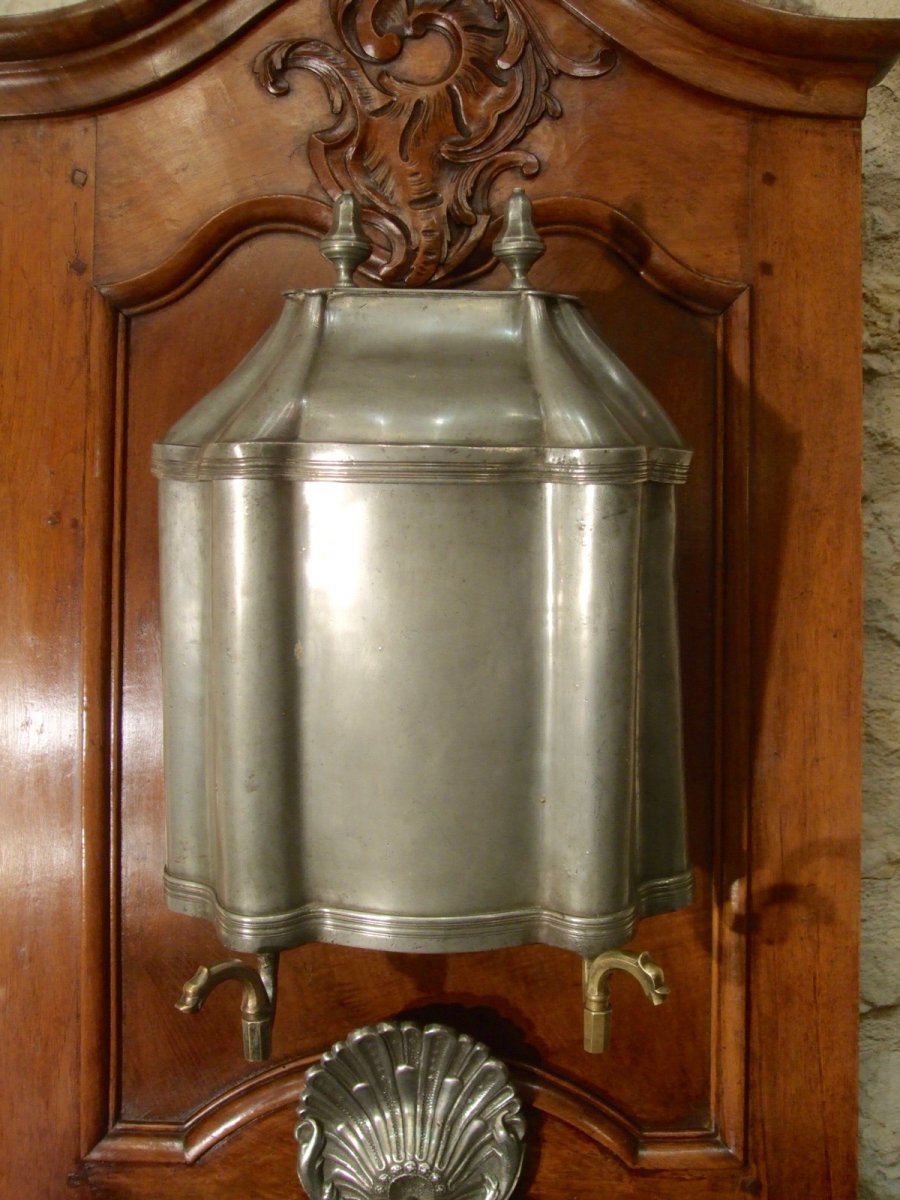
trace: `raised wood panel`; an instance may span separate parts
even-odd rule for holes
[[[287,954],[273,1063],[254,1069],[240,1059],[236,997],[223,989],[196,1018],[171,1008],[182,979],[221,952],[205,924],[168,913],[161,899],[162,848],[154,488],[148,473],[148,444],[233,364],[278,308],[280,288],[328,280],[311,238],[325,223],[324,195],[306,159],[307,138],[333,120],[317,80],[296,74],[289,97],[267,96],[250,73],[254,57],[275,37],[334,37],[325,6],[242,0],[92,0],[63,21],[0,22],[0,114],[76,109],[116,101],[100,116],[0,126],[5,181],[0,261],[7,284],[0,393],[9,466],[3,477],[6,591],[0,617],[4,677],[0,873],[2,991],[9,1079],[0,1122],[0,1179],[26,1200],[70,1192],[114,1198],[295,1194],[291,1111],[307,1059],[362,1022],[401,1012],[440,1016],[477,1033],[510,1062],[528,1105],[529,1153],[522,1194],[553,1200],[592,1194],[672,1200],[748,1195],[844,1200],[855,1192],[854,1056],[859,745],[859,150],[857,122],[772,115],[772,110],[859,115],[865,89],[900,47],[900,22],[837,23],[775,13],[731,0],[586,0],[579,15],[533,0],[560,48],[583,55],[593,27],[619,43],[619,62],[607,76],[553,80],[564,116],[536,123],[522,143],[542,165],[529,187],[551,247],[535,278],[583,296],[612,342],[669,406],[698,452],[682,506],[681,576],[692,850],[698,867],[698,900],[689,911],[644,922],[638,939],[665,963],[674,995],[659,1011],[620,987],[611,1054],[587,1060],[578,1047],[578,962],[546,947],[446,958],[390,956],[315,945]],[[489,229],[465,270],[478,287],[490,285]]]
[[[599,1156],[594,1140],[571,1126],[527,1107],[526,1116],[535,1135],[526,1156],[520,1188],[531,1200],[549,1200],[560,1195],[576,1197],[606,1194],[627,1200],[642,1200],[649,1195],[655,1200],[724,1200],[753,1194],[756,1184],[753,1174],[738,1168],[697,1170],[685,1165],[670,1177],[654,1174],[652,1181],[621,1163],[615,1156]],[[294,1150],[289,1109],[280,1109],[262,1117],[240,1138],[224,1142],[205,1157],[202,1173],[193,1168],[140,1164],[90,1168],[90,1194],[100,1200],[134,1200],[162,1196],[169,1200],[193,1200],[246,1194],[248,1161],[253,1161],[253,1200],[284,1200],[284,1196],[301,1195],[294,1174]]]
[[[302,22],[290,9],[273,17],[175,89],[137,101],[99,121],[97,281],[107,285],[138,276],[172,256],[221,213],[238,204],[260,204],[261,198],[293,195],[326,200],[304,150],[310,136],[334,123],[324,88],[310,72],[293,71],[290,95],[275,98],[261,89],[250,68],[260,53],[275,40],[301,36],[338,43],[324,4],[306,8]],[[524,144],[539,159],[540,171],[528,184],[533,197],[563,195],[600,198],[622,211],[693,270],[732,279],[745,277],[746,167],[751,124],[747,112],[729,104],[723,105],[650,69],[634,56],[623,54],[613,72],[594,79],[558,77],[552,85],[564,113],[559,120],[545,118],[530,129]],[[569,14],[549,8],[545,28],[562,50],[586,58],[600,42]],[[510,171],[498,180],[497,196],[523,180]],[[716,160],[715,187],[710,189],[708,154]],[[665,139],[659,136],[660,109],[668,113]],[[695,135],[698,124],[705,130],[702,142]]]
[[[607,338],[662,397],[698,453],[683,523],[682,606],[684,628],[688,764],[692,845],[699,897],[693,909],[646,923],[639,944],[649,944],[670,969],[674,997],[662,1014],[642,1004],[622,1005],[614,1048],[602,1058],[585,1056],[580,1047],[580,966],[573,956],[542,947],[434,960],[312,946],[292,952],[283,960],[276,1054],[287,1058],[313,1055],[354,1026],[417,1010],[475,1033],[499,1052],[584,1084],[647,1130],[705,1130],[711,1124],[711,1061],[723,1051],[710,1045],[714,996],[711,945],[713,881],[719,857],[713,842],[716,731],[715,688],[717,506],[719,373],[716,317],[697,315],[649,286],[595,238],[582,234],[551,235],[548,254],[534,276],[581,295],[600,320]],[[158,868],[164,854],[158,640],[155,486],[147,469],[151,443],[247,351],[280,309],[280,292],[301,281],[319,285],[330,271],[309,240],[276,233],[246,242],[185,296],[128,321],[123,499],[124,590],[123,611],[121,854],[121,1040],[120,1113],[123,1121],[177,1121],[251,1072],[241,1058],[233,1004],[218,995],[196,1020],[175,1013],[172,1000],[195,964],[220,954],[211,929],[164,910]],[[710,305],[741,294],[680,269],[687,290]],[[657,1087],[659,1059],[665,1054],[667,1087]],[[562,222],[567,207],[560,201],[546,206]]]

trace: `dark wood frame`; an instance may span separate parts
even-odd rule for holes
[[[855,1191],[855,1017],[857,934],[861,582],[860,483],[859,122],[868,89],[900,51],[900,21],[839,22],[776,13],[736,0],[585,0],[578,12],[631,54],[710,96],[756,110],[747,165],[751,218],[744,277],[730,282],[701,277],[598,201],[538,202],[538,221],[546,231],[586,225],[652,284],[688,307],[720,315],[721,427],[719,633],[722,725],[717,753],[732,820],[719,833],[717,1001],[713,1061],[719,1127],[705,1136],[648,1136],[613,1112],[600,1120],[597,1100],[522,1067],[519,1082],[540,1112],[560,1116],[635,1167],[659,1170],[659,1195],[759,1193],[781,1200],[803,1194],[842,1200]],[[2,389],[8,465],[5,494],[11,600],[0,613],[8,674],[9,750],[4,754],[0,833],[6,852],[1,976],[8,990],[8,1111],[0,1125],[1,1157],[21,1195],[62,1195],[63,1182],[106,1196],[142,1195],[160,1170],[195,1161],[241,1126],[276,1113],[295,1097],[305,1062],[293,1060],[224,1093],[181,1125],[117,1122],[115,919],[117,879],[116,772],[119,618],[125,340],[128,320],[187,291],[239,242],[262,230],[322,230],[326,206],[292,195],[270,195],[223,210],[162,263],[126,279],[104,280],[93,267],[98,110],[181,78],[282,7],[282,0],[99,0],[57,16],[0,20],[0,116],[13,118],[0,128],[6,198],[0,250],[10,307]]]

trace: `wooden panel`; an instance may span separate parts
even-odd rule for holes
[[[686,666],[688,773],[699,900],[691,911],[647,922],[638,935],[670,967],[674,999],[659,1013],[643,1003],[622,1006],[614,1048],[602,1058],[585,1056],[580,1048],[580,966],[576,958],[547,948],[433,960],[309,946],[284,957],[276,1053],[291,1057],[312,1055],[353,1027],[426,1007],[430,1015],[476,1033],[498,1051],[597,1089],[641,1124],[661,1129],[705,1128],[709,1121],[711,976],[710,949],[715,720],[713,712],[715,613],[717,352],[714,318],[697,316],[658,294],[589,240],[556,235],[534,278],[580,294],[601,318],[606,336],[657,391],[698,451],[682,528],[682,603]],[[158,877],[164,851],[154,482],[148,472],[151,443],[249,349],[280,309],[280,293],[299,279],[317,284],[330,272],[309,242],[279,234],[246,243],[187,297],[130,321],[126,429],[122,746],[122,1047],[121,1114],[124,1121],[182,1119],[215,1092],[251,1074],[240,1058],[234,1007],[218,996],[197,1020],[187,1020],[171,1007],[183,980],[200,961],[220,954],[211,929],[165,911]],[[663,1053],[669,1082],[664,1090],[655,1086]]]
[[[762,107],[801,113],[860,117],[864,111],[866,90],[885,71],[900,47],[896,21],[815,19],[765,11],[744,0],[718,0],[714,7],[705,0],[583,0],[566,5],[624,46],[679,80],[719,95]],[[82,5],[66,5],[67,11],[0,17],[0,116],[82,111],[141,93],[183,75],[242,30],[250,28],[267,13],[286,6],[283,0],[87,0]]]
[[[302,1196],[294,1174],[290,1111],[284,1109],[261,1118],[241,1139],[223,1143],[204,1160],[203,1170],[131,1164],[92,1172],[91,1195],[99,1200],[134,1200],[163,1196],[168,1200],[209,1200],[246,1194],[248,1160],[253,1161],[253,1200],[282,1200],[290,1196]],[[648,1191],[649,1180],[634,1173],[613,1158],[599,1156],[592,1139],[568,1126],[530,1110],[526,1116],[535,1135],[527,1153],[520,1190],[532,1200],[550,1200],[555,1197],[615,1196],[617,1200],[641,1200],[648,1195],[657,1200],[723,1200],[747,1196],[744,1181],[752,1182],[745,1171],[706,1172],[682,1168],[670,1177],[654,1175]]]
[[[0,116],[81,112],[158,87],[163,80],[176,78],[217,51],[220,45],[251,25],[284,0],[88,0],[80,5],[65,5],[67,10],[0,18]]]
[[[303,37],[339,44],[324,6],[310,6],[301,22],[292,10],[277,15],[176,89],[137,102],[100,120],[99,141],[97,278],[104,286],[154,269],[164,257],[175,256],[197,230],[231,206],[254,205],[264,217],[264,199],[291,194],[327,199],[309,164],[306,148],[310,136],[335,122],[322,83],[306,70],[291,73],[291,95],[274,98],[258,85],[249,67],[267,46],[281,39]],[[743,278],[743,233],[746,223],[746,162],[749,132],[748,114],[667,79],[627,54],[611,73],[597,78],[556,78],[552,87],[564,113],[559,120],[544,118],[529,131],[526,144],[540,162],[540,172],[528,185],[532,196],[599,197],[624,212],[694,270],[727,278]],[[570,16],[550,8],[546,28],[562,51],[585,59],[603,42]],[[523,178],[511,170],[499,179],[495,201]],[[658,137],[660,107],[668,112],[666,139]],[[713,180],[708,168],[710,154],[717,164]]]
[[[8,1078],[0,1127],[0,1173],[26,1199],[78,1192],[110,1198],[295,1194],[291,1112],[308,1059],[359,1023],[401,1012],[440,1017],[478,1034],[511,1063],[529,1108],[530,1143],[522,1194],[556,1200],[595,1193],[682,1200],[751,1194],[843,1200],[854,1193],[856,920],[859,753],[859,154],[857,123],[771,116],[763,108],[858,114],[865,88],[900,45],[900,22],[837,23],[776,14],[727,0],[585,0],[581,17],[541,0],[531,5],[563,52],[581,57],[603,32],[621,42],[617,66],[597,79],[562,71],[550,81],[564,115],[534,123],[521,143],[541,165],[528,186],[552,246],[535,279],[583,295],[610,340],[668,405],[698,452],[682,507],[681,577],[692,851],[698,867],[698,901],[690,911],[646,921],[637,938],[665,963],[674,995],[659,1011],[619,988],[612,1053],[588,1060],[578,1047],[578,962],[546,947],[435,959],[314,946],[287,954],[273,1063],[254,1069],[241,1060],[235,996],[218,992],[196,1018],[172,1010],[176,989],[198,962],[221,956],[205,924],[166,912],[158,879],[163,859],[154,488],[148,473],[148,445],[236,361],[278,309],[280,288],[328,280],[310,238],[327,220],[322,185],[305,157],[309,136],[334,121],[318,81],[295,73],[290,97],[276,98],[259,89],[249,64],[276,37],[336,38],[324,2],[302,6],[255,0],[96,0],[71,18],[0,24],[0,112],[56,111],[136,95],[93,121],[24,122],[0,127],[4,182],[0,253],[7,302],[0,383],[7,454],[2,519],[8,534],[0,624],[4,673],[0,879],[0,973]],[[490,228],[464,270],[488,286]],[[117,325],[94,284],[125,314]]]
[[[95,799],[105,808],[104,763],[103,709],[85,710],[83,664],[95,683],[105,671],[102,606],[85,607],[82,597],[82,563],[102,576],[103,528],[86,519],[88,498],[104,488],[106,455],[103,445],[97,461],[85,457],[90,428],[109,427],[103,364],[110,360],[103,306],[91,289],[93,190],[82,185],[93,172],[94,132],[92,121],[58,123],[53,129],[19,126],[0,129],[3,185],[0,266],[4,278],[0,386],[4,448],[0,517],[4,543],[0,620],[1,712],[5,734],[0,744],[0,897],[5,935],[0,941],[0,1006],[5,1034],[3,1065],[15,1104],[0,1119],[0,1161],[10,1180],[33,1189],[31,1195],[55,1195],[66,1172],[75,1169],[82,1126],[91,1145],[106,1118],[93,1100],[79,1113],[80,1032],[93,1033],[105,1009],[101,991],[104,974],[106,906],[82,901],[82,866],[107,876],[105,840],[97,835]],[[82,863],[82,819],[87,823],[98,858]],[[102,1074],[104,1060],[94,1039],[90,1045]]]
[[[855,1188],[856,1005],[857,963],[861,685],[861,370],[859,137],[856,129],[760,120],[753,153],[756,375],[751,516],[755,531],[752,556],[753,696],[754,711],[753,876],[750,888],[751,1004],[767,1018],[755,1024],[751,1045],[761,1166],[772,1194],[853,1195]],[[833,199],[836,181],[843,180],[840,204]]]

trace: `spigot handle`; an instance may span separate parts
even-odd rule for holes
[[[271,1055],[271,1034],[276,1004],[277,954],[266,954],[258,956],[259,970],[241,960],[231,959],[209,966],[201,966],[184,986],[176,1006],[180,1011],[191,1013],[199,1012],[211,992],[222,982],[233,978],[242,984],[241,1020],[244,1056],[250,1062],[266,1061]]]
[[[242,1029],[243,1051],[245,1059],[249,1062],[260,1062],[268,1060],[271,1054],[272,1015],[258,1018],[249,1018],[242,1013]]]
[[[609,1048],[611,1035],[612,1009],[609,1000],[608,990],[604,997],[592,1000],[585,999],[583,1011],[583,1040],[584,1048],[587,1053],[597,1054],[605,1052]]]
[[[635,954],[620,950],[611,950],[583,963],[583,1030],[584,1048],[587,1053],[602,1053],[610,1047],[612,1011],[610,995],[610,978],[613,971],[621,970],[635,978],[648,998],[655,1006],[664,1002],[669,994],[662,969],[647,952]]]

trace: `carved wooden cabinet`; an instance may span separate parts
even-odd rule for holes
[[[306,1066],[352,1028],[400,1015],[441,1021],[483,1040],[507,1063],[526,1102],[526,1161],[520,1196],[847,1198],[854,1194],[860,652],[860,497],[859,125],[868,89],[900,49],[900,21],[832,22],[758,9],[743,0],[382,0],[92,0],[64,14],[0,20],[0,214],[3,302],[4,749],[0,833],[5,1078],[0,1171],[17,1197],[298,1196],[292,1117]],[[277,314],[284,289],[329,281],[316,247],[338,190],[355,191],[378,247],[368,277],[394,285],[495,286],[491,245],[501,200],[525,176],[548,252],[531,272],[536,284],[582,297],[611,346],[660,399],[696,452],[681,504],[680,597],[693,907],[644,922],[637,941],[665,966],[673,994],[665,1007],[621,1004],[611,1051],[595,1058],[581,1050],[578,960],[543,946],[442,957],[308,946],[285,955],[272,1061],[244,1063],[234,1003],[223,991],[195,1018],[173,1008],[183,979],[220,952],[207,925],[166,911],[160,879],[164,856],[155,488],[149,469],[151,443],[237,363]]]

